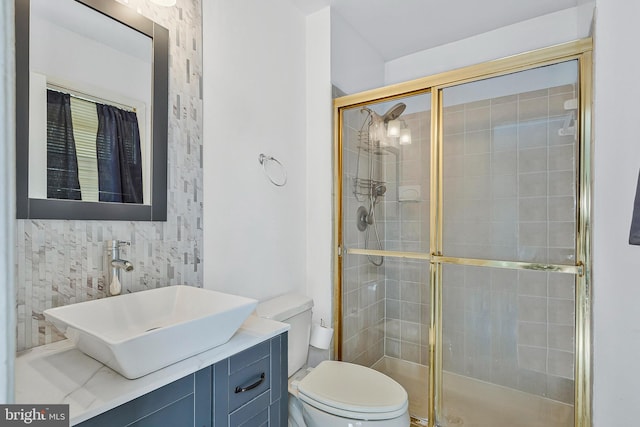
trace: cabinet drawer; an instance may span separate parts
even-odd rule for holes
[[[160,410],[171,407],[175,403],[181,402],[173,408],[181,408],[190,405],[190,412],[193,413],[194,374],[183,378],[154,391],[144,395],[95,417],[83,422],[78,426],[87,427],[108,427],[127,426]],[[180,413],[180,409],[175,412]]]
[[[229,427],[255,427],[269,424],[269,392],[265,392],[235,411],[229,414]]]
[[[229,412],[233,411],[266,391],[270,389],[271,376],[270,369],[270,357],[265,357],[249,365],[229,376]]]
[[[270,341],[265,341],[253,347],[243,351],[229,358],[229,375],[231,375],[251,364],[270,355]]]
[[[165,407],[154,413],[139,420],[134,423],[127,426],[128,427],[147,427],[170,426],[195,426],[194,413],[194,396],[190,395],[177,402]]]

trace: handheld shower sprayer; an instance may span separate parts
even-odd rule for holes
[[[387,189],[385,185],[383,184],[378,184],[376,185],[375,185],[372,192],[375,200],[376,199],[377,201],[377,198],[383,196],[386,192]]]
[[[379,197],[382,197],[386,192],[386,186],[383,184],[378,184],[373,187],[371,191],[370,206],[367,216],[366,220],[369,225],[373,224],[374,220],[374,211],[375,207],[378,202]]]

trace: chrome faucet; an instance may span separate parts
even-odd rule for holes
[[[109,278],[109,295],[117,295],[121,293],[121,271],[129,272],[133,270],[134,268],[133,264],[129,261],[120,258],[120,248],[123,246],[130,246],[131,243],[127,241],[112,240],[109,241],[110,251],[109,263],[111,268],[111,274]]]

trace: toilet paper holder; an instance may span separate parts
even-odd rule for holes
[[[329,349],[333,336],[333,328],[326,327],[322,318],[320,324],[312,324],[310,341],[310,345],[316,348],[320,349],[325,350]]]

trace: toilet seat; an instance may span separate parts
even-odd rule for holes
[[[298,383],[298,398],[308,404],[326,412],[346,418],[365,420],[383,420],[398,417],[408,411],[408,395],[402,386],[389,377],[370,368],[350,363],[337,361],[323,361]]]

